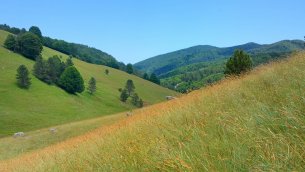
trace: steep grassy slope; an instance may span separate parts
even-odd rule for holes
[[[74,137],[84,134],[91,130],[102,127],[108,126],[121,120],[127,117],[125,113],[118,113],[120,114],[109,115],[95,118],[86,120],[79,121],[51,127],[56,129],[56,133],[51,133],[48,128],[41,128],[41,129],[27,132],[25,137],[16,138],[10,137],[12,136],[0,138],[0,160],[12,158],[22,154],[46,147],[68,139]]]
[[[287,60],[260,67],[249,74],[240,78],[227,79],[218,84],[194,92],[179,99],[137,110],[134,116],[109,127],[100,129],[90,133],[24,156],[14,159],[0,162],[0,171],[118,171],[304,171],[305,167],[304,155],[305,151],[305,115],[305,53],[295,55]]]
[[[50,126],[61,124],[72,121],[91,118],[115,113],[128,110],[134,107],[120,102],[118,88],[123,87],[127,79],[131,79],[135,82],[136,91],[146,104],[153,104],[165,100],[165,95],[175,95],[176,93],[149,82],[137,77],[115,69],[109,68],[110,73],[107,76],[104,72],[106,68],[105,66],[91,64],[75,59],[73,61],[87,83],[91,76],[95,77],[97,81],[97,90],[96,95],[92,96],[85,92],[76,96],[68,94],[61,89],[55,86],[51,86],[44,83],[32,76],[32,87],[28,90],[24,90],[17,87],[15,83],[16,70],[20,64],[25,64],[30,70],[35,62],[9,51],[2,47],[4,41],[8,33],[0,30],[0,98],[0,137],[6,136],[19,131],[27,131]],[[61,55],[64,59],[68,56],[45,47],[44,46],[43,57],[46,58],[55,55]]]

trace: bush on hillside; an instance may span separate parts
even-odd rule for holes
[[[235,50],[233,57],[232,57],[227,61],[226,65],[225,74],[231,75],[232,74],[238,75],[244,72],[249,71],[252,67],[252,61],[249,55],[242,50]]]
[[[109,74],[109,70],[107,69],[105,69],[105,74],[108,75]]]

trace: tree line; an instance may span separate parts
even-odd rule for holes
[[[12,35],[8,35],[4,43],[4,46],[8,49],[15,52],[20,54],[30,59],[35,60],[40,54],[43,48],[41,40],[37,35],[31,32],[25,32],[23,33],[16,35],[18,36]]]
[[[36,26],[29,27],[29,31],[26,30],[8,26],[9,25],[3,24],[5,25],[0,25],[0,29],[7,31],[14,34],[8,36],[5,42],[5,47],[13,51],[21,54],[33,60],[41,53],[43,45],[63,53],[87,62],[95,64],[99,64],[107,66],[118,69],[137,76],[142,77],[147,80],[155,83],[160,85],[160,81],[154,73],[150,77],[146,77],[141,72],[134,69],[131,63],[126,65],[122,62],[118,62],[115,58],[108,54],[100,50],[85,45],[67,42],[63,40],[53,39],[52,38],[43,36],[41,30]]]
[[[151,73],[150,77],[147,73],[142,74],[140,71],[136,71],[133,67],[133,65],[129,63],[129,64],[126,65],[126,67],[125,71],[130,74],[134,74],[140,77],[141,77],[146,80],[154,83],[160,85],[160,80],[155,73]]]

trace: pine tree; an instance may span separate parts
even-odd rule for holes
[[[233,56],[227,61],[226,65],[225,74],[232,75],[230,74],[234,74],[238,75],[251,69],[252,67],[252,61],[249,55],[242,50],[235,50]]]
[[[125,89],[121,91],[120,99],[122,102],[126,102],[126,101],[128,98],[127,90]]]
[[[139,97],[137,93],[134,93],[132,96],[132,98],[131,103],[136,106],[137,106],[139,101]]]
[[[45,82],[50,84],[51,82],[51,81],[48,75],[48,68],[47,63],[44,59],[43,60],[41,56],[38,56],[36,59],[36,61],[33,68],[33,72],[34,76],[35,76],[39,79]]]
[[[127,92],[128,96],[131,96],[135,89],[135,87],[132,80],[128,79],[130,80],[127,80],[125,87],[125,88]]]
[[[95,91],[96,93],[96,81],[94,77],[91,77],[88,83],[87,91],[88,89],[88,92],[92,95]]]
[[[31,81],[31,78],[29,76],[29,72],[25,65],[20,65],[17,70],[17,73],[16,77],[17,81],[17,85],[21,88],[29,89],[28,88],[30,87],[31,83],[30,79]]]

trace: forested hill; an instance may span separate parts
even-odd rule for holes
[[[241,49],[253,55],[260,55],[265,54],[266,57],[272,56],[279,55],[283,53],[287,53],[304,48],[304,42],[300,40],[286,40],[278,42],[271,44],[265,44],[261,45],[256,43],[249,43],[241,45],[223,48],[207,45],[200,45],[176,51],[164,54],[149,58],[143,61],[139,62],[134,65],[137,69],[145,71],[149,73],[154,73],[160,76],[161,75],[179,67],[184,66],[191,64],[200,62],[211,61],[224,57],[226,58],[232,55],[235,49]],[[258,64],[261,59],[257,59],[252,57],[254,62]]]
[[[185,92],[196,89],[208,84],[218,81],[224,77],[224,68],[226,60],[232,55],[235,49],[241,49],[247,52],[252,58],[254,66],[268,62],[274,59],[279,59],[285,57],[292,52],[304,49],[304,41],[298,40],[285,40],[270,44],[263,44],[251,43],[230,47],[223,48],[207,45],[201,45],[188,48],[153,57],[135,64],[134,66],[136,69],[144,71],[148,73],[155,73],[161,80],[161,85],[175,90],[181,92]]]
[[[43,42],[44,46],[48,47],[63,53],[71,55],[79,59],[90,63],[97,64],[105,65],[111,67],[119,69],[119,64],[117,60],[112,56],[98,49],[85,45],[74,43],[70,43],[63,40],[53,39],[49,37],[43,37]]]
[[[124,70],[125,66],[123,62],[119,62],[111,55],[98,49],[81,44],[74,43],[70,43],[63,40],[55,39],[49,37],[43,36],[42,35],[42,39],[44,46],[45,46],[58,51],[65,54],[71,55],[79,59],[90,63],[97,64],[105,65],[114,68]],[[11,26],[5,24],[1,24],[0,29],[17,35],[18,34],[26,32],[26,29],[23,28],[21,29],[14,27],[9,27]]]

